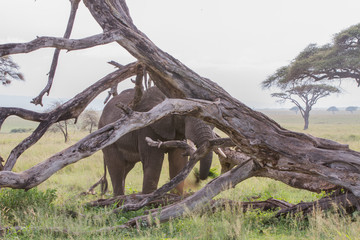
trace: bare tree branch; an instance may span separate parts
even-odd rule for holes
[[[140,102],[141,101],[144,89],[142,82],[144,76],[144,72],[143,67],[144,66],[138,65],[137,73],[135,81],[135,92],[134,97],[130,104],[128,105],[133,109],[137,108],[136,107]]]
[[[14,43],[4,44],[0,45],[0,57],[12,54],[28,53],[42,48],[52,48],[65,49],[69,51],[90,48],[95,46],[107,44],[118,40],[122,38],[120,31],[110,31],[104,33],[80,39],[70,39],[53,37],[49,37],[43,36],[44,37],[39,37],[27,43]]]
[[[49,113],[38,114],[31,114],[34,113],[26,110],[24,111],[18,109],[4,108],[5,115],[3,119],[2,112],[0,116],[0,121],[11,115],[15,114],[18,116],[26,116],[30,120],[29,115],[33,115],[33,120],[41,122],[34,132],[12,150],[8,158],[4,167],[4,170],[9,171],[13,168],[19,156],[27,149],[39,140],[51,125],[56,122],[73,118],[77,118],[90,102],[99,94],[111,86],[136,74],[136,70],[137,62],[126,65],[124,68],[115,71],[109,74],[71,99]]]
[[[175,99],[168,99],[148,112],[132,112],[123,118],[96,131],[89,135],[72,146],[56,154],[39,164],[25,171],[18,173],[11,172],[6,169],[0,172],[0,187],[6,187],[28,189],[36,186],[47,179],[57,171],[68,165],[76,162],[81,159],[89,156],[101,149],[113,143],[122,136],[129,132],[148,125],[165,116],[173,113],[184,114],[192,113],[199,110],[199,103],[192,101],[181,100]]]
[[[55,49],[51,66],[48,79],[48,82],[46,86],[40,93],[36,98],[32,99],[31,103],[33,103],[36,105],[41,104],[39,105],[43,106],[42,102],[42,98],[46,92],[48,96],[49,95],[52,85],[57,65],[60,52],[60,49],[56,48],[58,49]],[[76,14],[80,0],[71,0],[71,6],[70,15],[65,33],[63,37],[63,38],[68,39],[70,38],[71,33],[73,26]]]

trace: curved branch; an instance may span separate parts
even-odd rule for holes
[[[5,187],[29,189],[38,185],[47,179],[53,174],[64,167],[91,155],[101,149],[113,143],[127,133],[148,125],[170,114],[187,114],[198,110],[199,104],[193,101],[180,100],[176,99],[168,99],[148,112],[132,112],[117,121],[98,130],[89,135],[70,147],[56,154],[39,164],[25,171],[18,173],[7,171],[0,171],[0,188]]]
[[[8,113],[5,118],[11,115],[10,113],[17,113],[18,116],[25,116],[31,121],[29,114],[32,114],[33,120],[37,121],[41,120],[40,124],[34,132],[29,137],[25,139],[11,151],[3,170],[10,171],[14,166],[19,156],[27,149],[39,140],[51,125],[56,122],[73,118],[77,118],[90,102],[99,94],[113,85],[130,77],[136,74],[136,70],[137,62],[135,62],[125,66],[121,69],[114,71],[98,81],[77,95],[72,99],[66,102],[51,112],[47,113],[42,113],[33,114],[35,112],[26,111],[14,111],[20,109],[13,109],[7,108]],[[1,117],[0,120],[4,120]]]
[[[39,37],[29,42],[25,43],[16,43],[4,44],[0,45],[0,57],[13,54],[27,53],[43,48],[52,48],[65,49],[69,51],[90,48],[95,46],[107,44],[118,40],[122,38],[119,31],[109,31],[104,33],[80,39],[71,39],[52,37],[42,36],[44,37]]]
[[[48,117],[48,113],[40,113],[24,109],[20,108],[0,107],[0,131],[4,121],[5,121],[7,117],[14,115],[19,117],[23,119],[38,122],[45,121]]]
[[[48,96],[49,95],[52,85],[57,65],[60,52],[60,49],[56,48],[58,49],[55,49],[51,66],[49,74],[48,81],[47,85],[45,87],[36,98],[32,99],[31,103],[33,103],[36,105],[41,104],[39,105],[43,106],[42,102],[42,98],[46,92]],[[71,6],[70,15],[65,33],[64,34],[63,38],[68,39],[70,38],[71,33],[73,26],[76,14],[80,0],[71,0]]]

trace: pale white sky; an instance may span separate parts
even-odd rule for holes
[[[360,0],[254,0],[250,1],[230,0],[127,0],[131,15],[136,26],[148,36],[158,47],[174,56],[201,75],[215,81],[232,95],[250,107],[256,108],[289,107],[291,104],[278,104],[270,95],[270,91],[261,90],[260,83],[278,68],[287,64],[310,43],[324,44],[330,42],[333,34],[360,22]],[[69,0],[0,0],[0,43],[19,42],[29,41],[39,36],[62,36],[65,30],[70,7]],[[113,60],[125,64],[135,60],[118,45],[113,43],[108,45],[85,50],[61,53],[53,87],[50,94],[51,98],[72,97],[114,69],[107,61]],[[13,55],[14,60],[19,64],[27,82],[15,82],[9,87],[0,86],[0,95],[22,95],[35,97],[46,84],[52,57],[53,49],[45,49],[27,54]],[[346,94],[324,98],[318,102],[317,107],[360,105],[360,90],[353,80],[343,80],[342,87],[346,90]],[[100,33],[101,29],[92,18],[85,6],[81,3],[75,23],[72,38],[80,38]],[[128,83],[120,85],[121,90],[132,85]]]

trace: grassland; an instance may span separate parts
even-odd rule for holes
[[[24,208],[7,209],[5,206],[1,209],[0,226],[10,226],[15,225],[28,226],[29,230],[22,234],[12,234],[6,238],[23,239],[134,239],[273,239],[359,239],[358,234],[360,216],[356,212],[351,216],[344,216],[334,213],[317,211],[307,218],[300,216],[283,219],[277,219],[273,218],[274,213],[253,211],[243,214],[241,210],[228,209],[211,214],[198,215],[192,213],[186,218],[172,220],[168,223],[145,229],[121,230],[98,234],[90,234],[91,231],[105,227],[119,225],[136,215],[142,214],[142,211],[116,215],[108,215],[109,209],[88,209],[83,203],[96,199],[100,196],[79,196],[80,192],[84,191],[101,177],[103,172],[102,157],[101,153],[97,153],[91,156],[65,168],[37,187],[34,194],[29,191],[29,195],[44,196],[37,193],[56,189],[56,198],[51,200],[51,204],[36,204],[30,203]],[[334,114],[321,110],[313,111],[311,116],[309,130],[302,131],[303,123],[301,116],[287,110],[261,110],[284,127],[295,131],[304,132],[319,137],[331,139],[349,145],[351,149],[360,151],[360,113],[338,112]],[[239,184],[234,188],[216,197],[221,198],[229,198],[234,200],[247,201],[250,197],[257,196],[262,200],[272,197],[294,203],[319,199],[320,195],[302,190],[292,188],[280,182],[262,178],[253,178]],[[87,134],[74,128],[70,132],[70,142],[64,143],[62,135],[58,133],[47,133],[43,138],[20,157],[13,171],[21,171],[27,169],[44,160],[53,154],[73,144]],[[35,128],[36,124],[15,118],[11,118],[5,122],[0,134],[0,155],[5,158],[16,145],[30,133],[10,133],[11,129],[22,128]],[[142,178],[141,164],[137,164],[134,170],[129,174],[126,184],[127,193],[137,192],[141,190]],[[34,227],[38,228],[51,227],[65,228],[75,232],[85,232],[79,236],[56,234],[30,229]],[[187,180],[187,191],[195,191],[206,183],[194,185],[194,177],[190,176]],[[168,181],[167,162],[165,160],[161,178],[161,184]],[[213,167],[220,171],[218,160],[214,159]],[[9,192],[3,188],[0,192],[0,198]],[[76,218],[72,217],[71,212],[77,212],[81,214]],[[19,197],[14,197],[14,202],[19,201]],[[25,199],[27,194],[18,196]]]

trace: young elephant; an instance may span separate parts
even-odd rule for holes
[[[129,133],[120,138],[118,141],[103,149],[104,162],[109,171],[115,196],[124,194],[125,180],[127,175],[137,162],[142,161],[144,175],[142,193],[149,193],[157,189],[165,151],[162,149],[148,146],[145,137],[149,137],[153,139],[162,141],[190,139],[196,146],[200,146],[209,139],[213,138],[212,128],[207,125],[202,121],[193,117],[189,117],[176,115],[171,115],[160,120],[146,127]],[[134,89],[128,89],[111,99],[104,109],[100,118],[99,127],[100,128],[119,119],[123,115],[123,111],[115,105],[121,103],[127,105],[133,100],[134,94]],[[141,101],[134,110],[142,112],[148,111],[161,102],[167,97],[155,86],[145,91]],[[186,164],[187,160],[182,149],[174,149],[168,151],[169,166],[170,178],[175,177],[183,168]],[[212,153],[200,160],[200,179],[205,179],[208,175],[212,160]],[[179,193],[182,194],[184,184],[182,181],[176,188]]]

